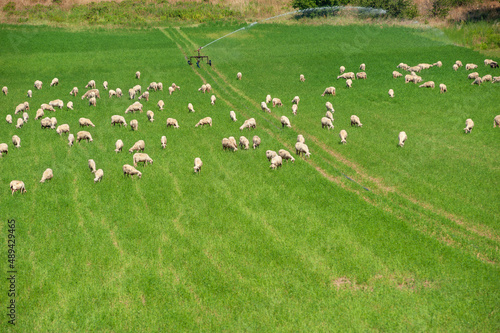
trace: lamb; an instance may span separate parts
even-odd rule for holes
[[[75,139],[73,134],[69,134],[68,139],[68,144],[70,147],[73,146],[74,142]]]
[[[500,127],[500,115],[496,115],[498,116],[495,116],[494,121],[494,126],[492,127],[496,128],[497,126]]]
[[[52,127],[52,123],[50,118],[48,117],[47,117],[41,120],[41,127],[42,129],[46,128],[50,128]]]
[[[135,97],[135,90],[131,88],[131,89],[128,90],[129,94],[129,99],[134,99]]]
[[[167,140],[166,136],[162,136],[161,139],[161,143],[162,149],[165,149],[166,148]]]
[[[138,79],[140,79],[141,74],[140,71],[137,71],[135,74],[135,78]]]
[[[331,95],[335,96],[336,92],[335,91],[335,87],[331,86],[326,88],[321,96],[330,95]]]
[[[362,127],[363,125],[360,121],[359,117],[355,115],[351,115],[351,119],[350,117],[351,122],[351,126],[356,125],[354,126]]]
[[[267,150],[266,152],[266,156],[268,160],[269,161],[276,156],[277,156],[277,153],[276,152],[271,150]]]
[[[42,85],[43,85],[42,81],[38,80],[37,79],[34,83],[34,87],[38,90],[41,90],[42,89]]]
[[[18,180],[14,180],[10,182],[10,187],[12,194],[12,196],[15,192],[19,191],[22,194],[27,192],[25,188],[25,186],[24,182]]]
[[[253,149],[259,148],[261,143],[261,138],[256,135],[254,136],[253,137]],[[499,120],[500,122],[500,119]]]
[[[211,95],[210,101],[211,99],[211,104],[214,105],[216,100],[216,96],[215,95]]]
[[[175,128],[179,128],[179,125],[176,119],[172,118],[168,118],[166,124],[167,127],[173,126]]]
[[[292,104],[296,104],[298,105],[300,101],[300,100],[299,96],[295,96],[292,100]]]
[[[158,82],[157,84],[157,88],[158,90],[163,91],[163,86],[162,82]]]
[[[143,109],[143,105],[139,102],[134,102],[133,104],[128,107],[125,111],[125,114],[130,113],[132,113],[138,111],[143,112],[142,107]]]
[[[199,157],[197,157],[196,159],[195,157],[194,164],[194,173],[199,173],[201,170],[201,166],[202,168],[203,163]]]
[[[248,128],[250,131],[250,128],[255,128],[256,126],[256,122],[254,118],[250,118],[250,119],[245,120],[243,124],[239,129],[242,130],[246,128]]]
[[[27,112],[23,112],[22,118],[25,124],[26,122],[27,124],[29,117],[29,116]]]
[[[329,130],[329,129],[333,129],[334,127],[331,119],[327,117],[322,117],[321,120],[322,128],[326,128],[325,127]]]
[[[145,142],[143,140],[139,140],[129,149],[129,153],[131,153],[135,151],[141,151],[143,152],[145,148]]]
[[[244,136],[240,136],[239,140],[239,144],[242,149],[248,150],[249,148],[249,140]]]
[[[192,104],[193,103],[188,103],[188,112],[195,112],[194,108]]]
[[[195,127],[207,125],[207,124],[211,126],[209,127],[212,127],[212,118],[210,117],[204,117],[206,118],[202,118],[195,126]]]
[[[88,162],[88,166],[91,172],[94,173],[96,172],[96,164],[94,160],[93,159],[89,159]]]
[[[2,89],[2,93],[5,95],[9,94],[8,93],[8,87],[7,86],[3,86]]]
[[[305,78],[303,74],[300,74],[299,80],[302,82],[305,82]]]
[[[237,120],[236,115],[234,111],[230,111],[230,117],[233,122],[236,122]]]
[[[134,131],[138,130],[138,121],[135,119],[134,119],[130,121],[130,126],[132,131]]]
[[[124,176],[129,175],[130,177],[134,177],[132,176],[137,175],[140,180],[142,176],[142,173],[129,164],[125,164],[122,168],[124,175]]]
[[[53,129],[55,129],[57,124],[57,119],[55,117],[51,117],[50,120],[51,124],[50,128]]]
[[[347,88],[351,88],[352,86],[352,80],[351,79],[347,79],[346,82],[346,86]]]
[[[159,100],[157,104],[157,105],[159,109],[159,110],[163,110],[164,108],[165,103],[164,102],[163,100]]]
[[[447,92],[447,86],[445,84],[441,84],[439,85],[440,91],[440,93],[444,93]]]
[[[151,82],[147,88],[147,90],[151,90],[156,91],[158,90],[158,84],[155,82]]]
[[[91,134],[87,131],[79,131],[77,134],[77,139],[79,143],[82,140],[86,140],[88,142],[93,142],[93,140]]]
[[[28,90],[27,92],[27,96],[28,98],[32,98],[32,90]]]
[[[145,166],[148,164],[146,163],[153,164],[153,159],[150,158],[148,154],[144,153],[135,153],[133,156],[134,167],[136,167],[138,162],[143,162],[143,165]]]
[[[356,79],[367,79],[367,75],[366,72],[360,72],[356,73]]]
[[[303,135],[299,134],[297,137],[297,142],[305,143],[305,137],[304,139]]]
[[[273,107],[279,106],[283,106],[283,105],[280,99],[278,98],[273,98],[272,101]]]
[[[115,124],[119,124],[121,128],[122,124],[125,128],[127,125],[126,121],[124,117],[119,115],[114,115],[112,116],[111,117],[111,123],[114,127]]]
[[[395,94],[394,95],[394,90],[393,89],[389,89],[388,93],[391,98],[394,98]]]
[[[420,87],[429,88],[433,88],[434,90],[435,84],[433,81],[428,81],[424,83],[419,86]]]
[[[467,71],[468,70],[479,68],[478,67],[478,65],[471,63],[465,65]]]
[[[340,74],[343,74],[345,71],[345,67],[344,66],[340,66],[339,71]]]
[[[13,145],[17,148],[20,148],[21,146],[20,144],[21,140],[19,136],[15,135],[13,135],[12,140]]]
[[[9,113],[6,117],[6,122],[10,124],[12,124],[12,117]]]
[[[176,90],[180,90],[180,86],[179,86],[174,83],[172,83],[171,87],[175,89]]]
[[[341,143],[344,144],[346,143],[347,133],[345,130],[341,130],[339,134],[340,140],[341,138]]]
[[[112,98],[112,96],[116,96],[116,91],[111,89],[109,91],[109,98]]]
[[[481,77],[477,77],[471,84],[472,85],[477,85],[475,84],[480,85],[481,85],[482,81],[482,78]]]
[[[154,112],[150,110],[148,110],[146,114],[148,119],[150,122],[154,122]]]
[[[52,101],[51,102],[50,100],[49,105],[55,108],[55,107],[59,107],[57,108],[62,109],[64,106],[64,104],[62,100],[58,99]]]
[[[296,154],[300,156],[301,152],[305,157],[305,158],[309,157],[311,155],[309,151],[308,146],[304,143],[298,142],[295,144]]]
[[[140,96],[139,95],[138,100],[140,100],[144,98],[147,101],[149,101],[149,92],[147,91],[145,92]]]
[[[453,68],[454,71],[457,71],[459,67],[457,64],[453,64],[452,68]]]
[[[363,63],[362,63],[359,68],[361,71],[365,71],[366,65]]]
[[[15,110],[15,114],[17,114],[21,112],[23,112],[29,109],[29,103],[27,102],[23,102],[25,103],[22,103],[17,106],[16,106]]]
[[[1,158],[4,154],[7,155],[8,153],[8,145],[5,143],[1,143],[0,146],[0,156]]]
[[[472,129],[474,126],[474,122],[470,118],[466,120],[466,127],[464,129],[465,133],[470,133]]]
[[[436,66],[440,68],[441,66],[442,68],[442,62],[441,61],[437,61],[437,62],[432,65],[435,66]]]
[[[268,94],[266,97],[265,102],[267,104],[271,102],[272,100],[271,95]]]
[[[70,92],[69,94],[75,97],[77,96],[78,92],[79,91],[77,87],[73,87],[73,88]]]
[[[295,160],[295,159],[287,150],[281,149],[278,151],[278,155],[284,160],[291,160],[292,164]]]
[[[274,170],[275,169],[282,166],[282,157],[278,155],[272,158],[270,168]]]
[[[479,77],[479,76],[478,72],[474,72],[469,74],[468,75],[468,79],[475,79]]]
[[[237,80],[241,80],[242,78],[242,74],[243,73],[239,72],[237,74]]]
[[[282,128],[286,127],[284,126],[291,128],[290,120],[285,116],[281,116],[280,120],[282,125]]]
[[[58,126],[56,130],[56,133],[60,135],[61,137],[62,133],[69,133],[70,129],[70,128],[68,124],[65,124]]]
[[[172,94],[175,90],[176,89],[172,87],[168,87],[169,95],[173,95]]]
[[[103,175],[103,171],[102,169],[98,169],[95,173],[94,183],[99,182],[102,180]]]
[[[335,111],[333,107],[332,103],[331,103],[327,101],[325,104],[327,111],[331,111],[333,114]]]
[[[403,76],[400,72],[396,71],[394,71],[392,72],[393,78],[398,78]]]
[[[354,72],[346,72],[348,73],[344,73],[341,75],[337,76],[337,79],[355,79],[355,75]]]
[[[296,115],[298,110],[298,106],[295,104],[293,104],[292,107],[292,114],[295,115]]]
[[[123,96],[123,93],[121,89],[120,88],[116,88],[116,95],[119,99],[120,98]]]
[[[95,97],[91,97],[90,99],[89,97],[89,106],[94,106],[95,108],[96,104],[96,99]]]
[[[86,92],[85,93],[81,98],[81,100],[84,100],[85,98],[89,99],[93,97],[96,97],[100,99],[100,93],[98,89],[91,89]]]
[[[272,111],[266,106],[268,105],[264,102],[261,102],[261,107],[262,111],[265,111],[270,113]]]
[[[223,138],[222,141],[223,150],[230,149],[234,152],[238,150],[237,146],[227,138]]]
[[[66,106],[68,108],[66,109],[74,110],[73,106],[73,102],[71,101],[69,101]]]
[[[493,78],[492,79],[492,75],[488,74],[482,77],[482,82],[486,82],[489,81],[491,82]]]
[[[24,125],[24,120],[22,118],[18,118],[17,121],[17,123],[16,128],[19,129]]]
[[[95,80],[90,80],[85,87],[86,88],[96,88],[96,84]]]
[[[327,111],[325,115],[325,117],[329,119],[333,122],[334,121],[333,114],[329,111]]]
[[[59,83],[59,82],[58,78],[54,78],[51,82],[50,86],[53,87],[53,86],[57,86]]]
[[[40,181],[40,183],[44,183],[47,180],[49,180],[53,178],[53,173],[52,169],[48,168],[43,172],[43,173],[42,177]]]
[[[115,150],[113,150],[117,153],[122,151],[124,144],[122,140],[120,139],[118,139],[115,144]]]
[[[407,139],[407,134],[403,131],[401,131],[398,136],[399,143],[397,144],[401,147],[403,147],[405,143],[405,142]]]
[[[104,89],[107,90],[108,90],[108,82],[106,81],[104,81],[103,84]]]

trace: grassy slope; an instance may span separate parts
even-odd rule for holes
[[[498,235],[498,179],[496,134],[491,125],[499,97],[494,84],[471,88],[463,70],[455,74],[449,67],[456,57],[464,62],[482,62],[478,54],[411,35],[401,28],[335,27],[290,27],[269,25],[257,26],[212,45],[204,51],[211,56],[216,67],[199,71],[212,84],[219,99],[214,107],[209,104],[209,96],[194,92],[203,82],[185,62],[177,45],[160,30],[77,32],[30,27],[3,29],[1,55],[0,84],[9,86],[10,94],[2,97],[2,119],[13,110],[36,79],[44,81],[44,89],[34,92],[30,121],[20,131],[2,121],[0,141],[9,143],[10,154],[1,160],[2,219],[17,218],[19,328],[23,330],[148,330],[160,328],[172,330],[329,330],[408,330],[498,330],[498,321]],[[76,97],[75,111],[57,110],[58,124],[69,123],[74,134],[79,116],[89,117],[96,125],[93,142],[67,147],[66,138],[40,129],[33,116],[38,105],[60,96],[66,103],[72,86],[83,87],[90,78],[126,90],[137,82],[132,75],[141,69],[143,88],[151,81],[174,82],[183,88],[170,97],[166,91],[154,93],[145,108],[155,110],[155,123],[148,123],[145,114],[126,115],[127,120],[139,119],[139,132],[108,125],[111,114],[122,114],[130,101],[101,97],[95,110]],[[439,61],[445,64],[442,69],[430,69],[423,79],[444,80],[450,91],[445,95],[392,80],[389,75],[398,62]],[[272,173],[264,156],[265,150],[292,146],[297,133],[295,126],[304,133],[313,153],[310,164],[300,159]],[[140,168],[144,179],[122,179],[121,165],[133,162],[130,153],[114,154],[114,142],[121,137],[127,149],[138,139],[146,140],[146,151],[154,160],[154,165]],[[186,53],[236,28],[205,27],[201,29],[164,30]],[[258,128],[246,136],[259,135],[263,143],[258,151],[222,152],[220,138],[240,135],[238,127],[249,116],[257,118]],[[286,106],[274,115],[288,114],[295,128],[281,132],[277,118],[261,114],[256,105],[269,93],[282,99]],[[330,99],[336,108],[335,132],[322,131],[318,125],[326,99],[319,96],[325,86],[336,85],[338,96]],[[365,61],[369,78],[348,91],[334,77],[341,63],[353,71]],[[451,213],[465,225],[461,226],[431,209],[420,208],[401,194]],[[86,161],[92,157],[104,171],[103,183],[94,185]],[[10,197],[6,186],[13,179],[24,179],[29,193]],[[395,137],[401,129],[410,135],[405,149],[397,149]],[[297,94],[301,96],[298,117],[291,117],[289,101]],[[347,128],[349,115],[358,114],[365,126],[361,129]],[[192,174],[192,161],[197,155],[205,161],[201,176]],[[194,129],[195,122],[210,114],[215,127]],[[346,165],[318,146],[321,142],[353,163]],[[55,178],[46,184],[37,183],[46,167],[54,169]],[[477,125],[470,136],[462,134],[466,117],[472,117]],[[339,146],[337,134],[341,126],[349,131],[348,145]],[[180,130],[165,128],[166,117],[178,118]],[[21,150],[12,149],[10,139],[13,134],[21,136]],[[493,240],[470,231],[470,226],[492,232]],[[341,171],[372,190],[368,193],[342,176]],[[166,103],[165,111],[156,111],[155,104],[161,97]],[[167,150],[161,150],[159,142],[161,135],[168,136]],[[398,98],[388,101],[385,93],[392,86]],[[476,259],[477,247],[493,264]],[[238,123],[231,123],[228,110],[236,110]],[[57,75],[61,85],[51,89],[48,84]],[[187,114],[187,102],[194,103],[196,114]],[[243,71],[244,81],[234,80],[236,71]],[[299,85],[298,74],[306,74],[307,82]],[[381,182],[393,188],[393,192],[383,192]],[[238,95],[229,84],[249,98]],[[316,170],[321,168],[333,182]],[[453,241],[442,241],[447,234]],[[7,235],[2,223],[0,233]]]

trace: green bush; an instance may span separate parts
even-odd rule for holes
[[[430,11],[432,16],[433,16],[441,18],[445,18],[448,14],[450,9],[450,1],[448,0],[434,0],[432,3],[432,7]]]

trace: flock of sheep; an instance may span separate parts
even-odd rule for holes
[[[68,146],[73,146],[75,139],[74,134],[70,133],[70,126],[66,124],[57,125],[57,119],[53,117],[45,117],[45,111],[53,112],[64,107],[63,100],[57,99],[41,105],[36,112],[35,120],[40,120],[41,129],[55,129],[58,135],[68,133]],[[136,152],[133,156],[133,166],[129,164],[123,165],[122,170],[124,175],[142,177],[142,173],[136,169],[138,163],[153,164],[153,160],[148,154],[144,153],[145,145],[144,140],[138,140],[129,150],[130,154]],[[139,101],[143,99],[149,102],[150,92],[163,90],[163,83],[151,82],[144,93],[140,85],[136,85],[128,90],[130,101],[136,97],[140,100],[126,108],[125,113],[143,112],[143,104]],[[423,81],[419,75],[422,71],[434,66],[441,67],[443,63],[439,61],[433,64],[420,64],[413,66],[401,63],[396,67],[411,72],[405,78],[405,83],[419,83]],[[282,166],[283,160],[295,162],[295,158],[286,149],[282,149],[277,152],[270,150],[266,150],[266,157],[271,164],[269,168],[274,169]],[[366,64],[360,64],[360,73],[345,72],[345,66],[340,66],[340,74],[336,79],[345,79],[347,89],[353,87],[353,80],[367,79]],[[95,107],[101,96],[94,80],[90,80],[85,87],[89,89],[82,95],[81,100],[87,99],[89,106]],[[16,128],[21,128],[29,121],[30,104],[26,101],[16,106],[14,114],[22,113],[22,117],[18,118],[16,122]],[[333,115],[335,111],[331,102],[327,101],[325,105],[327,110],[325,116],[321,118],[321,127],[329,130],[334,128],[334,120]],[[295,153],[308,158],[311,154],[303,136],[299,134],[295,146]],[[261,102],[261,111],[272,112],[268,106],[271,102],[273,107],[283,107],[282,101],[278,98],[267,95],[265,101]],[[476,72],[469,74],[469,78],[474,80],[473,84],[480,84],[487,81],[500,82],[500,77],[495,77],[488,75],[481,77]],[[90,171],[94,174],[94,183],[101,182],[104,173],[102,169],[97,169],[94,160],[90,159],[89,164]],[[238,151],[238,145],[234,137],[222,138],[222,148],[234,151]],[[124,95],[119,87],[114,90],[108,88],[108,81],[103,81],[103,88],[108,91],[109,98],[120,98]],[[27,192],[23,181],[13,180],[10,184],[12,195],[17,191],[23,193]],[[94,142],[91,133],[85,130],[76,132],[76,141]],[[128,126],[125,118],[120,115],[111,115],[111,125]],[[249,118],[241,125],[240,130],[256,128],[257,124],[255,118]],[[195,127],[208,125],[212,127],[212,117],[205,117],[196,122]],[[297,114],[300,100],[299,96],[295,96],[291,102],[293,115]],[[90,119],[81,117],[79,121],[80,127],[96,127]],[[40,182],[44,182],[53,178],[53,173],[52,169],[45,169]],[[284,115],[279,118],[283,129],[292,127],[290,119]],[[249,149],[250,141],[242,135],[239,139],[239,146],[243,149]],[[355,115],[350,115],[351,126],[363,127],[360,118]],[[401,131],[398,136],[398,146],[403,147],[407,139],[406,133]],[[194,161],[194,172],[199,173],[203,164],[200,158],[196,157]],[[180,128],[177,120],[169,117],[166,122],[167,127]],[[343,128],[339,133],[340,143],[347,144],[347,131]],[[205,83],[197,90],[202,93],[212,92],[211,84]],[[466,119],[465,133],[470,133],[475,124],[471,119]],[[330,95],[335,96],[336,88],[332,86],[326,88],[321,96]],[[8,153],[8,147],[7,143],[0,143],[0,158]],[[12,138],[13,145],[17,148],[21,147],[21,138],[15,134]],[[256,135],[252,137],[253,149],[260,147],[261,139]],[[117,140],[115,144],[115,152],[120,153],[124,145],[122,140]],[[168,88],[170,96],[181,88],[173,83]],[[483,63],[493,68],[499,67],[497,63],[487,58]],[[436,84],[432,81],[423,82],[419,87],[434,88]],[[129,124],[132,130],[138,130],[139,122],[134,118]],[[149,122],[154,122],[154,113],[151,109],[146,114]],[[34,84],[34,88],[38,90],[42,89],[43,83],[37,79]],[[78,87],[73,87],[69,94],[75,98],[79,92]],[[161,146],[165,150],[167,141],[166,136],[162,136],[160,140]],[[165,103],[160,99],[157,104],[158,110],[164,110]],[[494,127],[500,126],[500,114],[494,118]],[[441,83],[439,86],[441,94],[447,92],[447,86]],[[453,66],[454,71],[459,69],[463,64],[458,60]],[[59,85],[59,80],[55,77],[49,86],[53,87]],[[230,120],[237,122],[235,111],[230,111]],[[471,70],[479,67],[474,64],[466,64],[466,70]],[[404,76],[399,71],[393,71],[393,78],[398,78]],[[187,107],[188,111],[192,113],[196,112],[193,105],[189,103]],[[7,123],[13,124],[12,115],[8,114],[6,118]],[[73,110],[73,102],[69,101],[66,105],[67,109]],[[211,94],[210,101],[213,106],[216,101],[216,96]],[[8,95],[8,88],[3,86],[2,91],[4,95]],[[389,95],[392,99],[395,95],[394,90],[390,88]],[[305,77],[302,73],[298,79],[305,83]],[[33,90],[28,90],[27,97],[32,98]],[[243,79],[240,71],[237,75],[237,80]],[[135,77],[140,80],[140,72],[136,72]]]

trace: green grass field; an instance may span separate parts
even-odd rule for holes
[[[214,66],[188,66],[184,56],[194,55],[197,48],[240,27],[212,24],[197,27],[132,30],[91,29],[85,31],[23,26],[0,26],[0,86],[9,86],[9,95],[0,97],[0,141],[9,144],[9,153],[0,160],[0,236],[8,239],[7,219],[16,219],[16,328],[7,323],[8,316],[1,316],[1,331],[39,332],[248,331],[500,331],[500,210],[499,128],[493,128],[493,118],[500,113],[500,85],[488,83],[473,87],[464,68],[452,71],[454,60],[479,64],[478,74],[499,76],[500,70],[485,67],[479,53],[428,37],[423,31],[387,26],[293,26],[263,23],[216,42],[201,52],[211,58]],[[74,112],[65,108],[45,115],[57,117],[58,125],[67,123],[76,137],[79,117],[89,117],[97,127],[89,129],[95,141],[67,146],[67,135],[58,136],[54,130],[41,130],[34,114],[41,104],[57,98],[74,102]],[[423,80],[447,84],[446,95],[392,78],[392,72],[401,61],[413,65],[441,60],[444,67],[422,71]],[[167,91],[151,92],[150,101],[144,103],[144,113],[123,114],[130,102],[126,91],[137,83],[145,89],[151,81],[180,85],[181,89],[170,96]],[[293,153],[297,135],[303,133],[312,155],[271,171],[264,151],[286,149]],[[124,178],[121,165],[133,163],[128,149],[141,138],[154,165],[138,166],[143,179]],[[255,150],[222,151],[221,138],[260,135],[262,146]],[[368,80],[354,80],[352,89],[336,78],[340,64],[354,72],[365,62]],[[20,129],[4,121],[7,114],[14,114],[16,105],[28,100],[30,120]],[[95,108],[80,98],[89,79],[95,79],[102,94]],[[139,120],[139,131],[110,125],[110,116],[116,114]],[[334,131],[320,128],[326,100],[334,105]],[[259,109],[267,94],[280,98],[285,105],[267,114]],[[109,99],[101,84],[105,80],[124,91],[125,97]],[[86,162],[92,158],[104,172],[102,182],[95,184]],[[28,192],[11,196],[8,183],[13,179],[23,180]],[[218,102],[210,106],[210,95],[196,91],[205,82],[211,83]],[[238,127],[250,116],[257,120],[257,129],[241,132]],[[45,168],[53,168],[55,178],[43,184],[39,182]],[[212,116],[213,127],[194,128],[199,119]],[[5,312],[9,284],[3,282],[0,300]],[[291,99],[297,94],[301,99],[296,117],[291,112]],[[194,157],[203,159],[202,174],[193,174]],[[396,145],[399,131],[409,134],[403,149]],[[320,97],[327,86],[336,86],[337,96]],[[350,127],[351,114],[359,115],[363,128]],[[6,241],[2,242],[3,272],[8,270]],[[467,117],[476,122],[471,134],[463,134]],[[293,127],[281,129],[280,115],[288,115]],[[166,128],[168,116],[179,120],[180,129]],[[118,138],[125,143],[124,151],[116,155],[113,145]],[[347,145],[339,144],[339,130],[348,130]],[[10,141],[14,133],[21,137],[21,148],[15,149]],[[155,122],[148,123],[145,110],[155,111]],[[34,91],[33,81],[43,80],[43,89]],[[75,85],[81,91],[75,99],[68,94]],[[167,149],[161,149],[160,136],[167,135]],[[53,77],[60,78],[58,87],[48,87]],[[165,110],[159,112],[155,103],[165,100]],[[229,119],[230,110],[236,111],[238,122]],[[187,103],[193,103],[196,113],[187,112]],[[387,97],[389,88],[395,89],[395,99]],[[143,73],[140,80],[133,78],[137,69]],[[33,89],[33,98],[26,99],[27,89]],[[243,80],[236,81],[236,72],[243,72]],[[305,74],[306,82],[299,82],[299,74]]]

